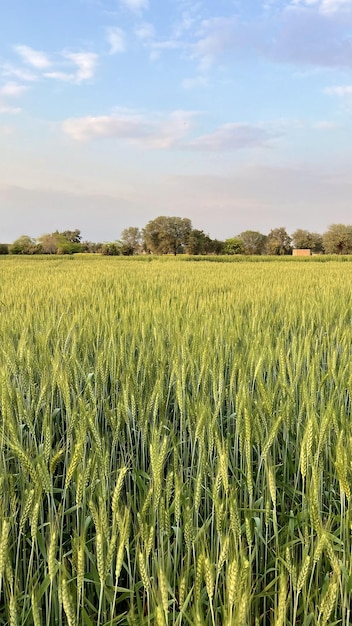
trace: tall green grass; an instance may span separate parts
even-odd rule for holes
[[[0,624],[21,625],[236,625],[350,624],[352,578],[351,513],[352,438],[351,431],[352,358],[352,265],[348,263],[185,263],[173,258],[164,263],[143,263],[128,259],[7,259],[0,267]]]

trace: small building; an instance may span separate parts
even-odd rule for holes
[[[295,256],[310,256],[311,254],[311,249],[293,249],[292,251],[292,255]]]

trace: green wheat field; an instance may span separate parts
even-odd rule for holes
[[[283,259],[233,262],[186,262],[182,259],[77,258],[3,258],[0,263],[0,624],[14,626],[82,625],[269,626],[352,624],[352,427],[352,262]]]

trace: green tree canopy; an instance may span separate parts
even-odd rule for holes
[[[122,231],[121,237],[122,247],[122,254],[127,255],[132,255],[136,254],[141,251],[142,243],[142,234],[141,230],[137,227],[128,227]]]
[[[187,254],[194,255],[200,255],[209,253],[211,244],[211,240],[209,236],[205,234],[203,230],[192,229],[189,234],[186,242],[184,247]]]
[[[259,255],[264,253],[265,249],[266,239],[267,239],[265,235],[257,231],[248,230],[239,234],[238,238],[242,240],[244,249],[244,254],[249,255]]]
[[[76,230],[59,232],[58,230],[52,233],[43,234],[38,240],[42,248],[42,251],[46,254],[72,254],[76,252],[80,252],[82,250],[82,246],[80,242],[81,238],[80,232],[77,228]]]
[[[185,246],[192,228],[191,220],[187,218],[160,216],[155,219],[148,222],[143,231],[143,236],[145,245],[148,250],[155,254],[172,254],[176,255],[179,252],[183,252]]]
[[[327,232],[323,234],[323,243],[324,249],[327,254],[352,254],[352,225],[333,224],[329,227]]]
[[[245,252],[245,248],[243,240],[239,237],[234,237],[225,240],[225,245],[224,250],[225,254],[233,255],[240,254],[244,254]]]
[[[107,256],[118,256],[122,254],[122,246],[121,242],[117,241],[116,242],[106,243],[103,244],[101,250],[102,255]]]
[[[311,232],[307,230],[303,229],[297,229],[292,235],[292,241],[294,248],[301,249],[309,249],[317,253],[322,251],[323,247],[322,241],[322,237],[319,233]]]
[[[23,235],[15,240],[10,247],[11,254],[33,254],[37,252],[36,240],[27,235]]]
[[[82,239],[81,232],[78,228],[74,230],[66,230],[58,234],[60,234],[66,240],[71,243],[81,243]]]
[[[209,252],[212,254],[216,255],[220,255],[224,254],[225,250],[225,242],[220,240],[215,239],[210,241],[209,248]]]
[[[96,253],[101,253],[103,244],[101,242],[83,241],[81,245],[82,251],[82,252],[95,254]]]
[[[266,250],[267,254],[272,255],[287,255],[292,253],[291,243],[292,239],[288,234],[285,227],[279,227],[271,230],[267,237],[266,246]]]

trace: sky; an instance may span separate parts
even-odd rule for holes
[[[323,233],[331,223],[352,223],[352,0],[29,0],[0,0],[0,241],[9,243],[24,233],[35,238],[51,231],[79,228],[85,241],[111,241],[119,238],[124,227],[142,226],[161,214],[191,218],[193,227],[202,229],[213,238],[226,239],[250,228],[267,234],[272,228],[284,226],[290,234],[299,227]]]

